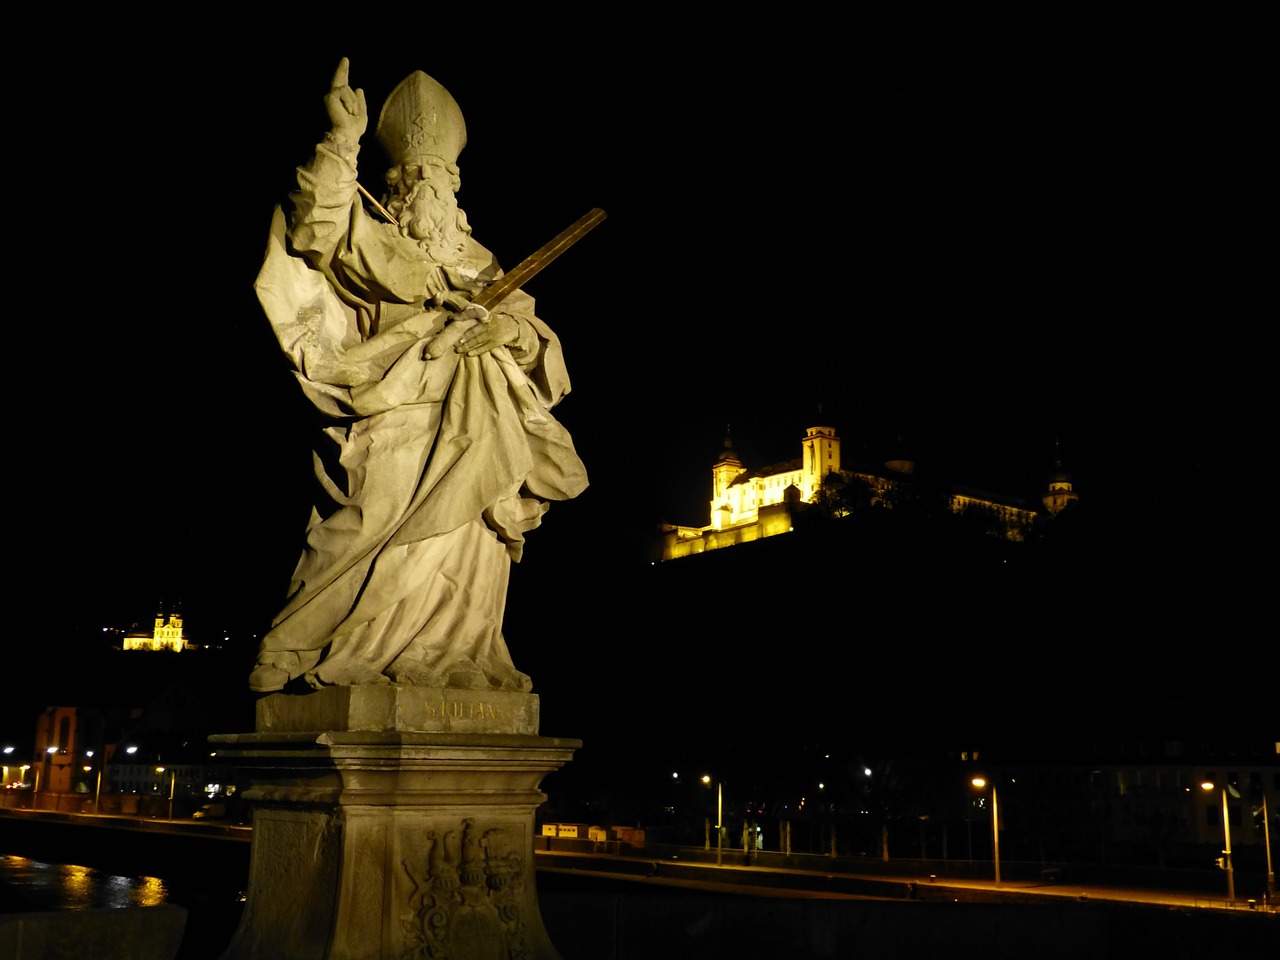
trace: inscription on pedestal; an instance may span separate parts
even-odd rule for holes
[[[496,703],[481,701],[442,700],[438,703],[429,702],[425,704],[426,714],[429,719],[445,718],[460,719],[489,719],[496,720],[500,719],[499,707]]]
[[[392,731],[537,735],[539,720],[539,698],[533,694],[445,689],[396,684],[370,684],[352,687],[330,687],[299,694],[272,694],[257,701],[257,732],[360,731]]]

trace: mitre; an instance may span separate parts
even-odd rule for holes
[[[384,103],[375,133],[394,165],[434,163],[454,164],[466,142],[465,122],[458,104],[444,87],[421,71],[415,71],[398,84]]]

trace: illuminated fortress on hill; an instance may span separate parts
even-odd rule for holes
[[[712,468],[712,493],[709,524],[702,527],[663,524],[660,560],[671,560],[769,537],[793,530],[793,514],[799,505],[816,504],[835,489],[853,483],[864,485],[872,504],[890,507],[895,493],[911,479],[915,465],[909,460],[890,460],[880,469],[847,469],[842,466],[840,440],[834,428],[827,426],[810,426],[801,442],[801,458],[752,471],[745,468],[727,437],[724,449]],[[959,514],[971,510],[983,510],[993,519],[993,532],[1009,540],[1021,541],[1042,509],[1053,516],[1077,499],[1070,477],[1058,466],[1038,507],[1017,499],[956,487],[946,494],[951,512]]]

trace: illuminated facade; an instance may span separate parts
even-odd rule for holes
[[[166,651],[179,652],[193,648],[183,636],[183,616],[177,612],[171,613],[167,618],[163,612],[158,612],[155,617],[153,634],[149,635],[143,634],[129,634],[123,640],[123,651]]]
[[[910,460],[889,460],[881,470],[847,469],[841,463],[840,438],[831,426],[810,426],[801,442],[801,457],[755,471],[748,470],[735,453],[728,437],[718,460],[713,465],[709,525],[698,527],[663,524],[660,559],[669,560],[791,532],[794,511],[799,505],[817,503],[837,480],[840,485],[855,482],[865,485],[873,504],[889,506],[894,492],[915,470]],[[1021,541],[1040,511],[1025,503],[988,493],[956,488],[947,495],[951,512],[958,514],[981,509],[991,518],[994,532],[1008,540]],[[1053,515],[1078,499],[1070,479],[1058,463],[1042,501],[1045,509]]]

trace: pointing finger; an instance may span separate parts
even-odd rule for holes
[[[349,62],[348,58],[343,57],[340,62],[335,72],[331,86],[334,89],[348,86],[349,68]]]

